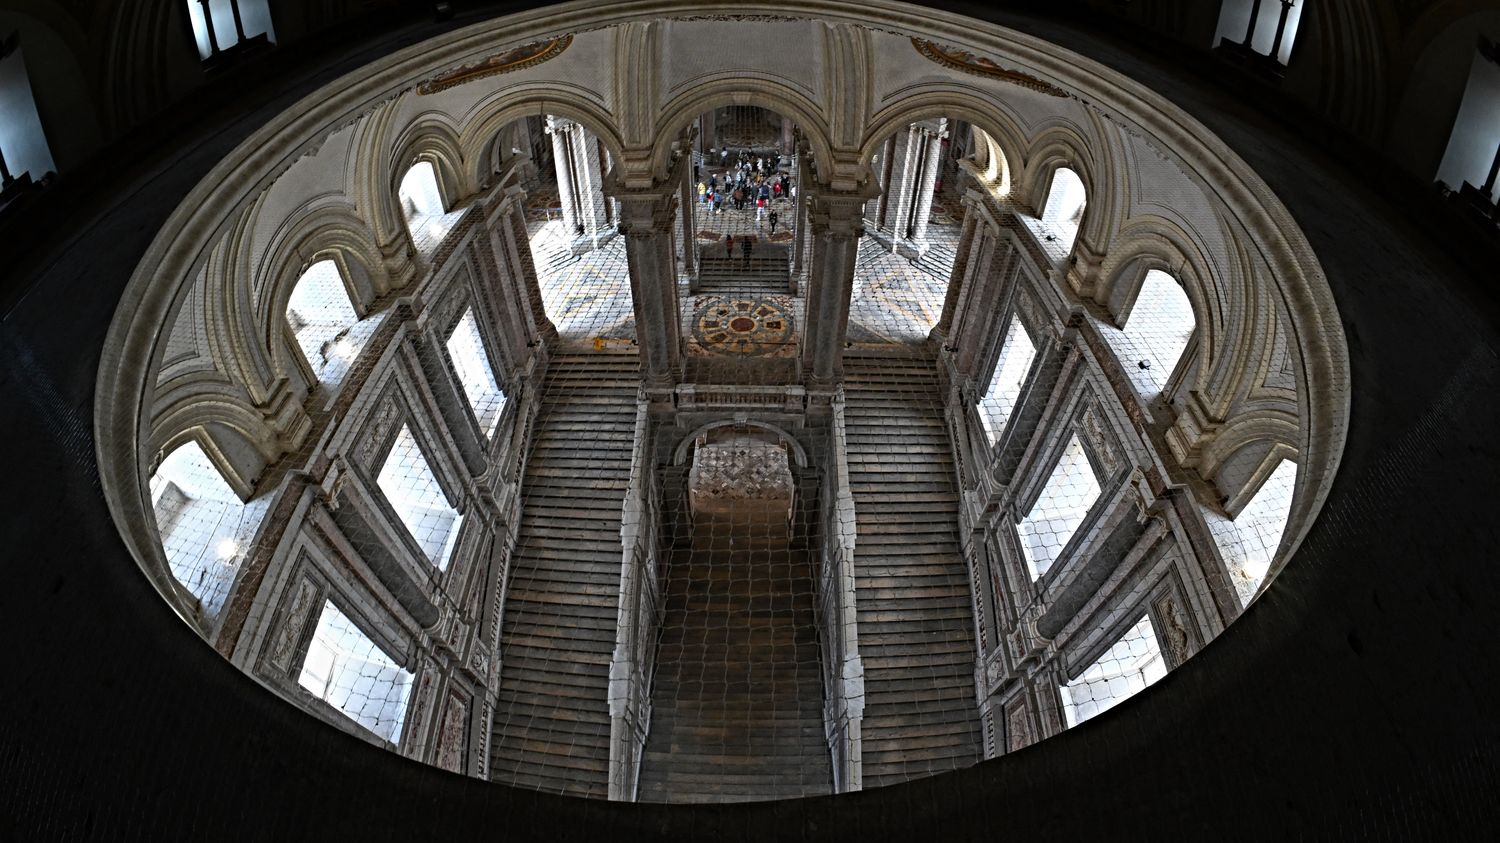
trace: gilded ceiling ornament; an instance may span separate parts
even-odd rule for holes
[[[1003,68],[991,60],[961,49],[918,38],[911,37],[912,44],[921,55],[940,65],[975,75],[1000,80],[1055,97],[1068,97],[1068,93],[1060,88],[1035,77],[1013,70]]]
[[[435,94],[466,83],[491,76],[530,68],[556,57],[570,46],[575,36],[568,34],[556,38],[530,43],[492,56],[476,64],[463,67],[440,75],[418,85],[415,92],[420,95]]]

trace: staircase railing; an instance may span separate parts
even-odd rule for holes
[[[631,474],[624,503],[621,531],[623,558],[616,644],[610,667],[609,701],[611,720],[609,799],[632,802],[636,797],[641,759],[651,720],[651,686],[655,669],[657,634],[661,619],[661,583],[658,562],[658,526],[660,522],[660,488],[649,447],[649,403],[644,393],[638,396]]]
[[[854,572],[854,553],[856,538],[856,512],[848,473],[844,412],[844,391],[840,385],[833,401],[832,447],[834,463],[824,474],[822,497],[823,538],[818,593],[818,620],[822,645],[825,694],[824,716],[825,734],[832,757],[835,791],[844,792],[862,789],[862,750],[861,727],[864,704],[864,674],[859,652]]]

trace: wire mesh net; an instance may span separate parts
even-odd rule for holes
[[[667,242],[680,361],[671,385],[646,383],[639,296],[659,293],[637,278],[619,196],[604,193],[613,157],[588,126],[558,117],[527,117],[506,128],[498,166],[519,199],[451,205],[430,162],[417,162],[398,196],[418,264],[418,303],[367,286],[344,261],[322,260],[306,269],[286,309],[285,347],[312,396],[307,417],[286,427],[302,444],[245,485],[257,451],[211,425],[146,466],[161,546],[191,619],[214,644],[274,690],[351,733],[432,764],[505,784],[597,798],[698,802],[788,798],[875,787],[971,765],[1086,721],[1137,693],[1188,657],[1257,593],[1271,567],[1295,484],[1295,465],[1226,464],[1261,485],[1233,514],[1220,502],[1186,503],[1141,478],[1163,465],[1163,448],[1131,427],[1164,389],[1194,330],[1192,308],[1172,277],[1154,269],[1124,331],[1095,313],[1057,313],[1055,283],[1087,205],[1077,176],[1066,172],[1041,220],[1007,207],[995,226],[973,212],[985,189],[964,162],[983,131],[951,118],[903,128],[875,157],[881,195],[865,204],[849,289],[847,328],[831,384],[809,380],[810,288],[823,283],[807,156],[786,117],[738,106],[705,114],[683,148]],[[209,304],[191,297],[157,377],[176,376],[202,342],[193,322]]]

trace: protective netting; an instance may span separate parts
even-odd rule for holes
[[[1295,464],[1226,464],[1257,478],[1262,492],[1229,508],[1161,489],[1162,443],[1134,435],[1133,418],[1166,388],[1194,331],[1192,308],[1172,277],[1154,269],[1124,328],[1088,312],[1058,312],[1054,285],[1087,203],[1075,176],[1065,173],[1040,220],[1011,208],[998,226],[974,217],[982,188],[960,163],[979,130],[946,118],[911,125],[876,156],[882,198],[870,199],[853,260],[845,340],[833,383],[808,379],[809,286],[823,282],[818,224],[809,217],[808,154],[782,116],[738,106],[707,115],[682,167],[670,238],[680,359],[674,384],[644,383],[636,295],[655,294],[633,271],[619,197],[604,192],[613,161],[587,127],[555,117],[524,119],[506,130],[516,207],[446,206],[432,164],[420,161],[400,184],[399,203],[420,260],[420,306],[363,290],[346,265],[325,259],[307,267],[286,306],[288,346],[313,395],[301,445],[249,489],[232,486],[247,453],[224,447],[211,426],[148,465],[157,530],[187,613],[219,649],[283,696],[351,732],[423,761],[505,784],[599,798],[683,801],[774,799],[874,787],[970,765],[1079,724],[1137,693],[1192,654],[1253,597],[1270,569],[1295,483]],[[165,373],[203,344],[190,325],[174,327]]]

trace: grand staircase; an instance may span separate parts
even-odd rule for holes
[[[556,356],[550,363],[523,483],[523,508],[503,612],[501,676],[491,744],[491,778],[497,782],[573,795],[606,798],[608,793],[610,719],[608,707],[609,664],[615,643],[622,559],[621,528],[622,507],[631,469],[639,369],[635,355],[581,354]]]
[[[953,459],[934,362],[927,359],[845,354],[847,458],[858,524],[854,563],[860,652],[865,671],[862,768],[864,788],[874,787],[971,765],[982,758],[980,723],[974,691],[974,626],[967,573],[958,542],[958,502]]]
[[[814,618],[814,566],[804,542],[793,540],[783,518],[700,516],[667,557],[665,612],[653,698],[653,715],[640,774],[638,799],[661,802],[714,802],[776,799],[831,793],[831,759],[823,733],[818,639]]]

